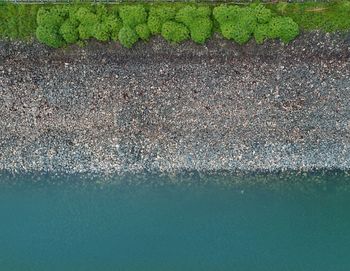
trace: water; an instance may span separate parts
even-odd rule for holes
[[[267,175],[259,178],[259,185],[252,185],[252,179],[247,179],[230,186],[230,177],[225,177],[226,182],[215,176],[208,178],[210,184],[184,182],[174,185],[174,178],[170,183],[156,178],[133,185],[132,178],[127,182],[112,182],[106,185],[95,181],[80,182],[73,177],[64,181],[33,181],[33,177],[19,176],[8,178],[0,183],[0,270],[52,271],[59,270],[73,271],[108,270],[242,270],[286,270],[333,270],[350,270],[350,191],[347,177],[343,175],[322,176],[308,182],[309,177],[304,177],[301,183],[297,176],[285,180]]]

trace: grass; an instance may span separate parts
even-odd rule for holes
[[[291,4],[272,4],[267,6],[278,14],[290,17],[297,23],[302,30],[322,30],[326,32],[343,31],[350,30],[350,1],[335,1],[328,3],[313,3]]]

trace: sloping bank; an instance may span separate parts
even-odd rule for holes
[[[18,171],[87,172],[121,173],[125,172],[150,171],[170,172],[183,170],[214,171],[303,169],[307,170],[325,168],[350,169],[350,35],[312,32],[301,35],[287,46],[272,40],[258,46],[252,41],[243,47],[217,37],[212,39],[205,45],[197,45],[189,41],[179,45],[170,45],[157,36],[147,44],[141,42],[131,49],[126,49],[115,43],[103,44],[92,42],[84,48],[52,49],[36,43],[31,45],[19,42],[0,42],[0,170]]]

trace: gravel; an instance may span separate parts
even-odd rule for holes
[[[140,42],[132,50],[125,49],[114,43],[106,44],[91,42],[85,49],[73,46],[65,49],[53,50],[37,43],[10,42],[0,41],[0,171],[21,172],[108,173],[118,174],[144,172],[217,171],[275,171],[279,170],[350,169],[350,34],[325,34],[318,32],[304,33],[288,46],[278,42],[269,42],[259,46],[252,42],[242,47],[217,37],[202,46],[187,42],[180,45],[169,45],[160,38],[155,38],[147,44]]]

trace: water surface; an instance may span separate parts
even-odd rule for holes
[[[21,175],[12,177],[2,177],[0,184],[0,270],[52,271],[61,270],[84,271],[97,270],[101,271],[118,270],[263,270],[308,270],[350,270],[350,191],[346,174],[328,174],[321,176],[298,176],[287,178],[265,175],[256,178],[236,177],[208,177],[203,184],[193,177],[194,181],[182,181],[178,185],[176,177],[169,179],[152,176],[133,182],[133,176],[126,180],[105,183],[87,179],[83,181],[73,176],[57,181],[44,176],[38,180],[32,176]],[[232,179],[235,185],[228,185]]]

